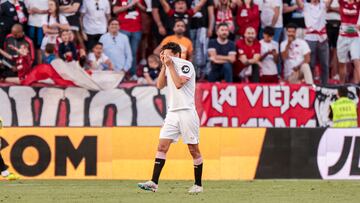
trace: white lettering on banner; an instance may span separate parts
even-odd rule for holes
[[[212,107],[218,111],[218,112],[223,113],[223,109],[222,105],[226,102],[231,106],[235,107],[237,104],[237,91],[236,86],[234,86],[230,85],[225,88],[220,90],[220,95],[219,97],[218,91],[218,87],[215,85],[213,85],[212,88],[212,94],[211,92],[212,98]]]
[[[209,118],[207,123],[206,126],[210,127],[219,126],[224,127],[228,127],[228,117],[211,117],[213,118]]]
[[[12,121],[13,116],[10,99],[9,98],[6,92],[2,89],[0,89],[0,117],[3,118],[3,125],[6,126],[10,126]]]
[[[262,95],[262,107],[280,107],[281,113],[285,113],[290,107],[294,107],[299,105],[303,108],[310,108],[310,98],[309,87],[301,87],[298,91],[293,91],[290,95],[290,86],[256,86],[256,87],[253,93],[249,86],[244,86],[243,90],[251,106],[255,107]]]
[[[160,112],[157,112],[161,109],[156,110],[155,97],[159,94],[157,88],[152,86],[138,86],[140,87],[135,87],[130,94],[136,98],[137,120],[137,125],[142,126],[155,126],[163,122],[163,118],[161,116]],[[165,111],[166,111],[166,107],[164,102],[163,109]]]
[[[64,91],[63,89],[53,88],[42,88],[39,93],[39,97],[43,99],[42,112],[41,110],[40,126],[56,126],[56,120],[57,118],[60,100],[65,98],[64,95]]]
[[[268,118],[250,118],[245,122],[242,125],[241,123],[241,127],[298,127],[296,118],[290,118],[289,121],[290,122],[289,126],[286,125],[284,119],[281,117],[276,117],[275,116],[273,124]],[[313,119],[309,119],[306,124],[299,126],[302,127],[316,127],[316,121]]]
[[[21,111],[16,111],[18,123],[19,126],[30,126],[34,124],[32,108],[22,108],[25,107],[31,107],[32,101],[32,99],[36,96],[36,92],[30,87],[25,87],[13,86],[9,88],[9,97],[11,97],[15,102],[16,109],[21,109]]]
[[[318,165],[320,174],[323,179],[360,179],[360,168],[359,164],[360,158],[360,128],[336,129],[328,128],[323,134],[319,143],[317,157],[317,165]]]
[[[69,119],[69,126],[84,126],[85,116],[85,99],[89,98],[90,94],[88,90],[80,88],[69,88],[65,89],[65,97],[68,99],[70,108]]]
[[[131,126],[132,124],[133,113],[132,112],[132,102],[130,96],[122,89],[112,89],[98,92],[92,99],[90,106],[89,114],[90,120],[90,126],[103,126],[104,116],[105,111],[107,106],[111,105],[115,105],[117,110],[116,115],[116,124],[123,126]]]

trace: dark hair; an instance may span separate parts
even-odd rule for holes
[[[348,95],[348,91],[347,87],[343,86],[341,86],[340,88],[339,86],[338,93],[340,97],[347,97]]]
[[[178,52],[181,57],[181,48],[179,44],[172,42],[170,42],[166,44],[161,48],[161,51],[167,50],[171,50],[173,54],[178,54]]]
[[[291,29],[292,28],[296,30],[298,26],[296,26],[298,25],[294,23],[290,23],[286,25],[286,30]]]
[[[117,21],[117,22],[119,21],[115,18],[111,18],[108,22],[108,27],[113,21]]]
[[[228,27],[230,26],[226,23],[225,22],[221,22],[223,23],[219,23],[216,27],[216,31],[217,30],[221,27],[223,26]]]
[[[53,2],[55,3],[56,11],[55,9],[56,20],[59,24],[60,22],[60,5],[58,0],[48,0]],[[51,14],[49,12],[47,21],[49,24]]]
[[[182,22],[185,26],[186,28],[186,24],[184,20],[179,18],[178,18],[176,19],[175,20],[174,27],[175,29],[175,25],[179,22]]]
[[[263,33],[268,35],[272,37],[273,35],[274,37],[274,32],[275,34],[274,29],[275,28],[268,26],[267,25],[264,29]]]
[[[99,42],[95,43],[92,47],[92,49],[98,45],[102,46],[103,48],[103,43]]]
[[[45,50],[46,53],[53,54],[55,51],[55,44],[52,44],[48,43],[47,45],[46,43]]]

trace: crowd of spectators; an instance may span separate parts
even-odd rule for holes
[[[359,21],[360,0],[354,0],[22,0],[0,0],[0,52],[1,56],[0,69],[0,79],[15,77],[24,78],[28,72],[40,64],[50,64],[53,59],[60,58],[67,62],[78,61],[86,69],[110,71],[123,71],[126,75],[125,80],[146,84],[154,84],[162,64],[158,56],[162,45],[170,41],[178,43],[182,49],[181,57],[192,62],[196,67],[198,80],[214,82],[218,81],[231,82],[276,83],[283,81],[288,83],[327,84],[333,81],[360,83],[360,52]]]

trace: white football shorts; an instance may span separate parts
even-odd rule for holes
[[[340,63],[347,63],[350,61],[349,59],[349,55],[350,53],[350,58],[351,60],[360,59],[360,38],[358,37],[346,37],[340,36],[338,37],[337,46],[337,53],[338,59]]]
[[[198,115],[196,110],[188,110],[182,110],[167,112],[163,127],[161,128],[160,135],[160,139],[172,139],[175,144],[178,141],[181,135],[184,144],[199,144],[199,128],[200,124]]]

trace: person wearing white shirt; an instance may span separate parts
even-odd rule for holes
[[[287,39],[281,43],[281,54],[284,61],[284,79],[291,83],[300,83],[304,79],[306,84],[314,84],[312,74],[309,63],[310,63],[310,49],[306,41],[298,38],[296,38],[296,31],[297,27],[296,24],[289,23],[286,28]]]
[[[110,60],[103,52],[103,47],[102,43],[98,42],[93,46],[92,51],[88,56],[88,60],[90,65],[91,70],[113,70],[113,66]]]
[[[60,30],[68,30],[71,28],[70,27],[67,20],[65,16],[59,14],[59,4],[57,0],[49,0],[48,3],[49,9],[48,14],[41,24],[45,35],[42,41],[41,48],[44,51],[47,44],[57,44]]]
[[[260,83],[278,83],[279,79],[278,75],[278,71],[277,64],[279,57],[278,53],[279,45],[276,41],[273,40],[274,33],[274,29],[273,28],[268,26],[264,28],[263,34],[263,38],[260,42],[261,48],[260,77]]]
[[[264,28],[268,26],[272,27],[276,30],[275,31],[273,39],[274,40],[278,42],[280,41],[280,37],[283,29],[283,15],[282,17],[283,7],[282,0],[263,0],[261,7],[261,16],[260,14],[261,24],[260,37],[262,37],[262,32]]]
[[[311,52],[310,66],[313,72],[317,63],[318,58],[321,68],[321,84],[328,84],[329,70],[329,51],[328,38],[326,30],[326,15],[327,5],[323,2],[319,0],[311,0],[310,3],[300,0],[296,0],[298,7],[303,10],[306,29],[305,35],[305,39],[308,44],[310,48]]]
[[[48,11],[48,0],[25,0],[24,2],[27,8],[29,15],[28,24],[27,35],[33,42],[34,46],[36,49],[36,60],[39,65],[42,61],[42,56],[40,48],[44,35],[42,27],[42,21],[43,23],[46,19]]]
[[[83,32],[83,36],[85,41],[85,45],[87,50],[91,50],[93,47],[99,40],[102,35],[106,33],[107,29],[107,23],[110,18],[111,11],[110,2],[107,0],[87,0],[83,2],[80,10],[81,16],[81,24]]]

